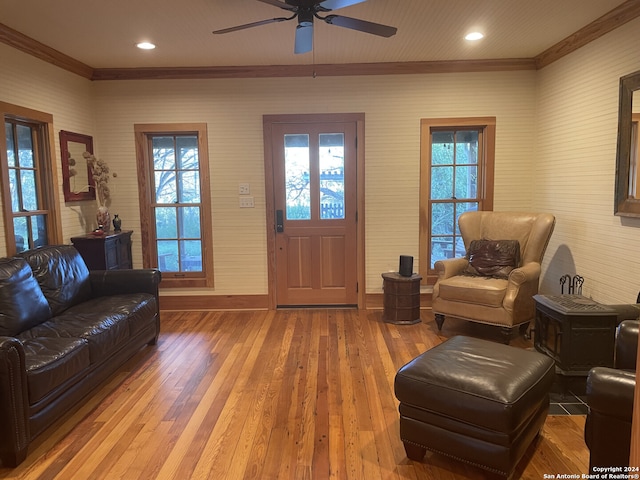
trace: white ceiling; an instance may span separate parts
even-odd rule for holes
[[[293,47],[296,20],[271,24],[221,35],[213,35],[211,31],[241,24],[288,15],[285,10],[253,0],[0,0],[0,23],[94,68],[171,67],[332,64],[523,58],[534,57],[624,2],[620,0],[369,0],[331,13],[398,27],[398,33],[389,39],[315,21],[314,52],[294,56]],[[487,37],[472,45],[462,38],[467,32],[478,29]],[[135,43],[146,40],[157,44],[156,50],[143,51],[136,48]]]

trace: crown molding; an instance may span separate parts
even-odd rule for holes
[[[346,64],[247,66],[195,67],[151,68],[95,69],[91,80],[173,79],[247,78],[290,77],[344,76],[373,75],[391,75],[437,73],[474,72],[525,70],[535,70],[535,61],[531,59],[497,59],[493,60],[416,62],[376,63]]]
[[[640,16],[640,0],[628,0],[612,10],[546,50],[535,57],[536,68],[540,69],[548,65],[623,25],[624,24]]]
[[[15,30],[5,25],[0,23],[0,42],[4,43],[23,52],[68,71],[89,79],[92,77],[94,70],[93,68],[69,56]]]

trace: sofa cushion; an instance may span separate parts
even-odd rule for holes
[[[63,313],[41,324],[22,334],[18,338],[22,340],[29,338],[45,337],[78,338],[87,339],[89,346],[91,363],[94,364],[102,361],[120,348],[129,339],[129,329],[126,312],[120,311],[114,305],[112,297],[99,297],[70,308]]]
[[[477,276],[487,276],[499,278],[508,278],[509,273],[520,265],[520,243],[516,240],[493,240],[484,239],[471,241],[467,254],[469,264],[464,273]]]
[[[72,306],[87,300],[91,295],[91,288],[89,280],[89,272],[84,261],[76,249],[70,245],[53,245],[26,251],[18,254],[28,262],[39,285],[50,306],[53,316],[57,315]]]
[[[19,333],[47,320],[51,315],[49,305],[32,273],[31,269],[25,260],[20,258],[2,258],[0,262],[0,335],[7,336],[15,336]]]
[[[29,402],[32,406],[57,387],[79,374],[90,365],[89,347],[86,340],[77,338],[42,337],[23,340],[29,397]]]

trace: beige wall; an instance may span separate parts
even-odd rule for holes
[[[214,233],[215,290],[193,290],[200,294],[267,294],[267,283],[262,114],[364,112],[366,121],[366,271],[367,293],[381,292],[381,272],[396,269],[399,254],[418,256],[419,122],[422,117],[497,116],[495,210],[549,210],[558,216],[558,224],[546,258],[542,290],[558,292],[557,279],[575,264],[575,271],[585,277],[585,292],[602,301],[630,301],[640,287],[637,273],[634,277],[640,224],[625,225],[612,215],[617,111],[617,80],[620,75],[640,68],[632,47],[638,44],[639,19],[538,72],[525,72],[277,79],[117,81],[92,83],[1,45],[0,100],[53,113],[56,133],[61,129],[94,135],[97,156],[106,160],[119,176],[110,183],[114,198],[110,210],[123,218],[123,228],[134,229],[134,264],[141,267],[140,232],[133,129],[135,123],[206,122],[208,126]],[[86,201],[63,207],[65,239],[90,228],[95,207]],[[237,189],[240,182],[249,183],[257,206],[253,209],[239,209]],[[57,165],[61,168],[56,137]],[[0,255],[5,248],[0,237]]]
[[[0,56],[2,60],[0,70],[0,101],[52,114],[54,118],[56,163],[60,185],[60,203],[64,204],[58,131],[65,130],[95,136],[95,114],[93,106],[92,83],[87,80],[29,56],[0,43]],[[95,206],[91,208],[86,202],[74,202],[61,209],[63,231],[66,238],[86,232],[85,222],[89,211],[95,212]],[[4,232],[4,219],[0,214],[0,256],[6,255],[6,248]]]
[[[559,293],[559,276],[566,274],[584,276],[583,294],[603,303],[633,303],[640,289],[640,220],[613,216],[618,109],[619,77],[640,70],[638,47],[640,43],[640,19],[637,19],[545,68],[538,73],[537,100],[538,105],[536,154],[532,157],[535,183],[533,209],[553,212],[557,218],[556,228],[546,255],[542,291]]]
[[[535,99],[535,72],[367,77],[174,81],[120,81],[95,83],[95,96],[100,149],[102,156],[119,169],[112,212],[121,214],[125,223],[138,231],[139,213],[126,205],[137,205],[133,124],[152,122],[204,122],[208,123],[214,229],[215,293],[226,294],[267,293],[267,281],[262,118],[264,114],[344,112],[364,112],[366,125],[366,279],[368,292],[381,292],[381,273],[396,268],[400,253],[418,257],[419,131],[420,119],[428,117],[497,116],[496,209],[527,209],[532,202],[531,171],[531,153],[534,147]],[[239,209],[237,191],[239,182],[249,182],[256,201],[255,209]]]

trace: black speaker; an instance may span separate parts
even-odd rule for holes
[[[399,275],[406,277],[411,277],[413,274],[413,257],[405,255],[400,255],[399,260]]]

